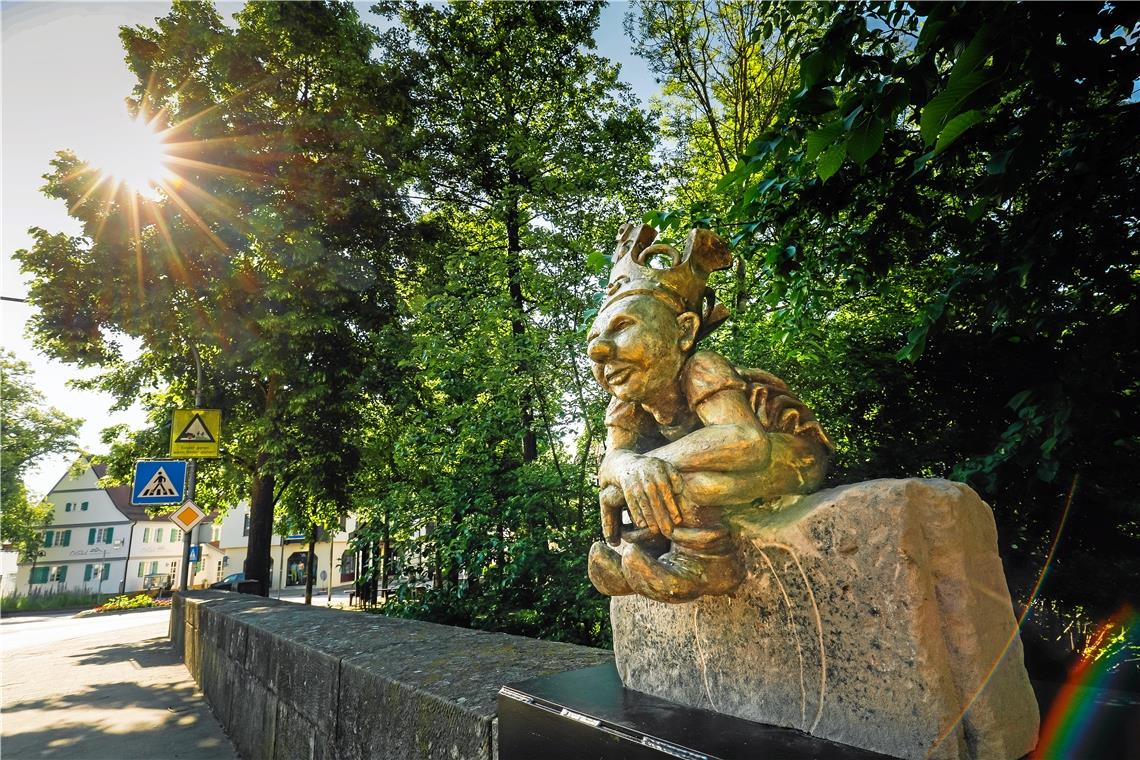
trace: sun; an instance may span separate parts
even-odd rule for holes
[[[140,195],[153,199],[158,197],[160,189],[174,175],[168,165],[170,158],[163,134],[157,130],[154,121],[147,122],[142,116],[135,118],[126,117],[112,128],[105,131],[96,142],[90,146],[85,157],[90,167],[113,181]]]

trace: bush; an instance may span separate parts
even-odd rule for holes
[[[115,596],[109,599],[102,605],[96,608],[97,611],[107,611],[136,609],[165,606],[169,606],[169,600],[157,600],[146,594],[137,594],[133,596],[123,595]]]

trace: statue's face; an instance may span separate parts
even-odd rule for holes
[[[593,375],[608,392],[622,400],[651,404],[656,396],[676,381],[687,354],[694,342],[699,319],[691,312],[678,316],[664,303],[650,295],[635,295],[618,300],[599,313],[588,335],[588,354],[593,363]]]

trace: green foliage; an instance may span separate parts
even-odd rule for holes
[[[111,597],[96,608],[97,612],[161,607],[169,607],[169,600],[158,600],[147,594],[141,593],[132,596],[125,594]]]
[[[61,152],[45,189],[85,225],[80,237],[34,230],[35,246],[15,255],[31,278],[30,299],[41,309],[32,324],[39,344],[59,358],[108,368],[98,385],[126,403],[141,397],[153,427],[137,433],[114,432],[113,475],[125,480],[131,458],[166,454],[171,408],[193,403],[196,357],[203,365],[202,405],[223,410],[223,457],[200,467],[202,504],[222,509],[247,493],[252,504],[250,571],[254,578],[266,575],[274,504],[279,500],[301,520],[347,507],[348,486],[359,466],[359,404],[399,380],[383,347],[385,329],[396,322],[394,273],[407,262],[407,213],[398,190],[404,122],[401,83],[370,58],[375,35],[346,3],[248,4],[228,27],[209,4],[178,2],[154,26],[121,30],[128,64],[138,81],[131,107],[148,118],[157,112],[179,178],[154,202],[104,182],[75,156]],[[141,344],[142,356],[128,365],[122,361],[116,335],[127,335]]]
[[[0,422],[0,533],[0,539],[16,547],[21,562],[29,561],[39,551],[41,542],[40,529],[51,520],[52,510],[50,505],[33,503],[29,498],[23,479],[29,468],[41,457],[54,453],[65,453],[73,448],[81,421],[67,416],[58,410],[45,405],[43,395],[31,383],[29,366],[7,351],[0,351],[0,390],[3,400]]]
[[[712,222],[727,232],[747,261],[748,284],[736,324],[720,339],[727,352],[791,377],[841,443],[834,480],[871,476],[928,474],[964,478],[982,490],[996,508],[1005,552],[1014,568],[1038,566],[1073,485],[1078,510],[1096,509],[1096,517],[1071,525],[1057,562],[1076,571],[1093,552],[1114,568],[1137,568],[1136,483],[1129,464],[1140,452],[1140,333],[1134,190],[1140,165],[1140,113],[1133,88],[1140,75],[1138,10],[1125,4],[869,4],[768,6],[773,26],[791,24],[801,43],[801,90],[786,100],[772,128],[750,144],[714,191],[732,193],[735,206]],[[1061,579],[1053,589],[1108,605],[1116,592],[1091,592]]]
[[[86,608],[93,607],[106,597],[93,592],[59,592],[41,593],[35,592],[29,595],[15,594],[0,598],[0,609],[7,612]]]

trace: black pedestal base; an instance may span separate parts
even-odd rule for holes
[[[760,724],[704,710],[686,707],[624,688],[612,664],[530,680],[504,687],[498,697],[499,760],[660,760],[665,757],[692,760],[767,758],[786,760],[870,760],[887,756],[820,739],[796,730]]]

